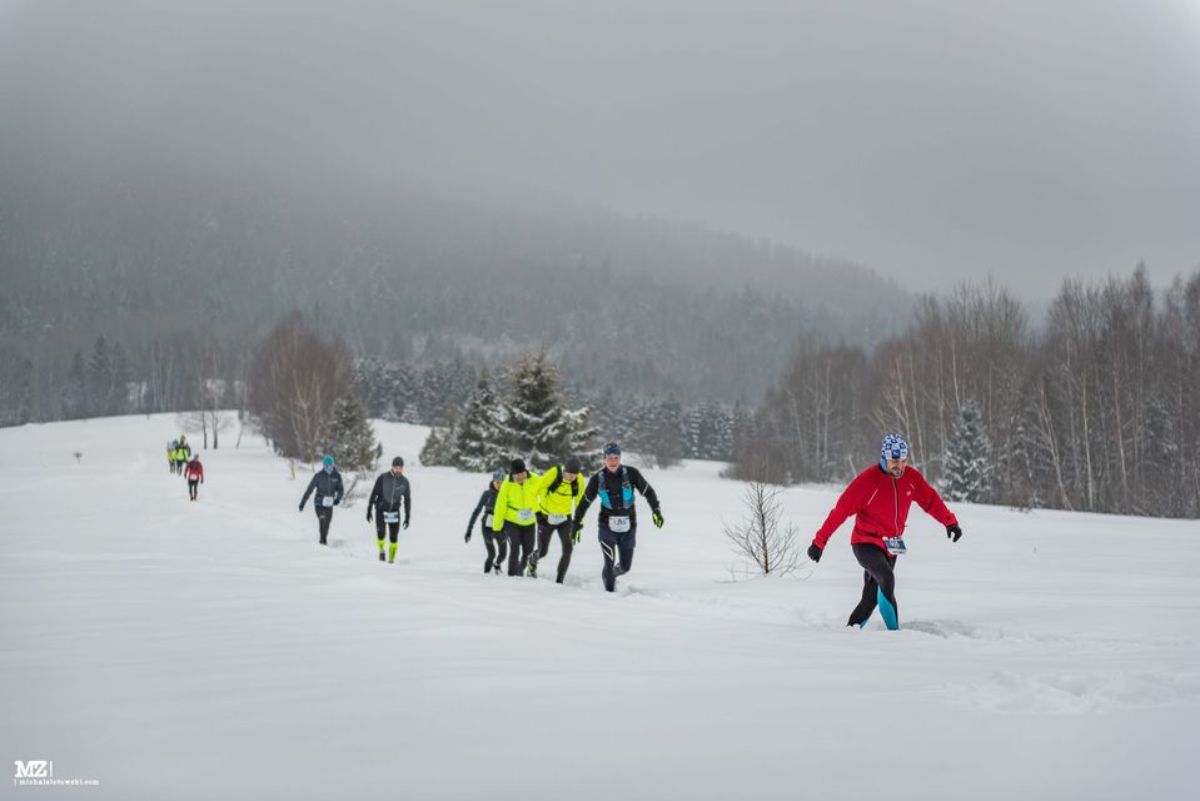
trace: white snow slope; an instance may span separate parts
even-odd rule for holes
[[[564,587],[545,579],[484,576],[482,538],[462,536],[486,478],[416,464],[424,429],[376,422],[386,455],[405,455],[414,492],[414,524],[402,534],[398,564],[379,564],[362,500],[335,513],[331,547],[319,547],[313,511],[296,509],[309,474],[296,476],[255,437],[204,454],[208,477],[195,504],[165,465],[164,446],[178,432],[170,415],[96,420],[0,430],[7,479],[0,484],[0,756],[10,763],[52,759],[55,779],[99,779],[90,786],[12,786],[12,798],[563,799],[1179,799],[1199,797],[1197,715],[1200,711],[1200,527],[1198,523],[956,505],[965,535],[952,546],[939,525],[915,507],[897,576],[903,631],[884,631],[877,615],[865,631],[842,625],[861,592],[861,575],[848,546],[850,522],[836,534],[821,564],[785,579],[731,578],[732,556],[720,525],[739,516],[741,484],[719,478],[716,463],[646,473],[661,497],[667,525],[656,531],[644,516],[632,572],[612,596],[602,591],[593,512]],[[805,544],[837,497],[838,487],[788,489],[784,500]]]

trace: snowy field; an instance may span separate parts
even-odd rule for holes
[[[1200,711],[1200,523],[955,505],[965,538],[951,546],[939,525],[914,507],[896,588],[904,631],[886,632],[877,615],[865,631],[843,627],[862,585],[844,525],[819,566],[781,580],[738,577],[720,522],[738,517],[742,485],[718,478],[719,465],[701,462],[646,474],[661,498],[667,527],[655,531],[644,517],[633,569],[613,596],[603,592],[593,510],[565,586],[552,582],[557,541],[539,579],[484,576],[482,538],[461,539],[486,478],[416,465],[423,428],[376,423],[387,456],[404,455],[414,494],[414,525],[402,533],[397,565],[380,564],[362,500],[334,514],[330,548],[318,547],[315,516],[296,508],[309,474],[296,476],[255,437],[204,454],[207,476],[197,503],[188,503],[183,480],[168,473],[163,447],[178,431],[168,414],[0,429],[9,476],[0,486],[0,616],[0,756],[13,762],[52,759],[55,779],[99,779],[100,786],[12,787],[11,798],[564,799],[1192,799],[1200,797],[1197,720]],[[836,498],[837,486],[788,489],[784,501],[806,544]]]

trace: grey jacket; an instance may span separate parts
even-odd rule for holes
[[[411,513],[411,492],[408,480],[404,475],[394,476],[390,470],[378,476],[368,501],[368,506],[373,506],[380,511],[399,511],[402,502],[404,509],[404,520],[408,520]]]

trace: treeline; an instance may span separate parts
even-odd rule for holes
[[[152,413],[217,408],[236,409],[244,406],[241,394],[247,362],[244,344],[224,343],[212,333],[174,332],[138,338],[139,347],[129,348],[123,341],[99,335],[87,349],[77,349],[61,358],[37,360],[18,349],[0,349],[0,426],[135,413]]]
[[[737,445],[735,476],[781,482],[844,480],[872,461],[883,432],[898,431],[910,438],[915,464],[944,487],[954,482],[947,463],[964,464],[960,432],[971,426],[976,441],[987,442],[990,469],[979,487],[978,499],[1005,505],[1158,516],[1200,517],[1200,271],[1176,281],[1157,299],[1141,266],[1131,276],[1096,285],[1067,281],[1036,329],[1018,300],[995,284],[962,288],[949,298],[923,298],[910,328],[868,352],[857,347],[802,340],[788,368],[765,397]]]
[[[626,217],[591,208],[538,208],[445,197],[407,185],[386,185],[332,175],[316,180],[278,176],[188,174],[169,164],[137,170],[106,164],[87,171],[57,166],[53,175],[15,163],[0,184],[0,377],[32,392],[6,388],[0,399],[0,421],[8,424],[90,414],[93,410],[63,400],[77,350],[86,366],[98,337],[124,350],[131,381],[147,382],[147,395],[120,401],[139,410],[168,411],[188,408],[193,376],[182,375],[209,341],[223,356],[222,372],[235,376],[246,367],[245,344],[260,341],[276,319],[300,308],[322,334],[342,339],[355,355],[425,367],[462,360],[475,366],[503,362],[528,349],[550,352],[570,385],[647,396],[733,401],[744,393],[758,397],[803,329],[827,331],[865,346],[907,321],[910,299],[897,286],[862,268],[698,226]]]
[[[546,382],[541,392],[575,413],[586,408],[588,424],[603,439],[616,439],[627,449],[655,461],[661,467],[670,467],[685,458],[729,461],[733,459],[735,432],[750,420],[750,410],[741,402],[731,405],[709,400],[685,407],[675,397],[655,398],[605,390],[601,393],[566,381],[560,366],[544,351],[479,365],[461,359],[422,367],[410,363],[361,358],[355,361],[352,378],[356,394],[364,400],[370,416],[388,421],[427,424],[437,429],[429,456],[438,463],[480,471],[513,450],[511,434],[502,425],[512,414],[511,405],[514,394],[526,382]],[[487,446],[468,446],[455,452],[453,445],[466,430]]]
[[[261,338],[221,346],[215,331],[176,331],[160,336],[136,351],[100,335],[87,351],[78,350],[58,368],[37,372],[28,358],[0,350],[0,425],[18,425],[31,422],[141,413],[271,409],[276,400],[261,397],[266,370],[254,361],[264,348],[289,346],[297,351],[312,351],[285,394],[323,393],[357,398],[371,418],[446,428],[462,415],[481,376],[490,371],[497,390],[502,391],[518,358],[467,356],[453,347],[427,362],[356,357],[342,338],[319,326],[311,316],[288,314]],[[749,414],[744,406],[707,401],[684,406],[674,396],[656,397],[578,385],[561,376],[562,392],[571,408],[586,406],[599,433],[668,467],[683,458],[727,460],[733,459],[733,431]],[[316,418],[297,424],[306,434],[280,435],[284,451],[298,455],[318,446]],[[257,374],[260,395],[255,404],[249,396]],[[309,407],[324,414],[327,404],[308,400]]]

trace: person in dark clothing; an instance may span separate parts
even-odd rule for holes
[[[339,505],[344,493],[343,484],[340,474],[336,469],[334,457],[326,455],[323,460],[323,468],[314,475],[307,488],[299,505],[301,513],[309,497],[315,490],[314,506],[318,520],[320,539],[320,544],[326,545],[329,528],[333,513],[333,507]]]
[[[187,464],[185,470],[185,477],[187,480],[189,496],[191,501],[197,501],[198,485],[204,482],[204,470],[197,453]]]
[[[936,491],[915,468],[908,466],[909,444],[898,434],[892,433],[883,438],[879,462],[860,473],[843,492],[806,552],[811,560],[818,563],[830,537],[851,514],[856,516],[851,542],[853,554],[864,570],[864,585],[860,601],[849,617],[847,625],[863,627],[877,606],[888,630],[899,629],[898,605],[894,593],[896,556],[906,552],[903,536],[910,507],[914,501],[946,528],[947,537],[956,543],[963,533],[955,516],[946,506]]]
[[[599,498],[601,502],[599,517],[599,539],[604,559],[603,578],[605,590],[615,592],[616,578],[630,571],[636,542],[636,512],[634,491],[639,491],[651,506],[653,524],[660,529],[664,522],[658,498],[654,490],[636,468],[621,465],[621,449],[614,441],[604,447],[605,467],[591,477],[575,512],[574,525],[577,532],[583,524],[585,515],[592,502]]]
[[[494,572],[494,575],[502,575],[503,564],[507,555],[507,542],[506,538],[493,532],[492,527],[494,506],[498,493],[506,475],[502,469],[497,469],[492,475],[488,488],[484,490],[473,512],[463,541],[469,543],[475,523],[482,513],[481,532],[486,546],[487,556],[484,566],[484,573]]]
[[[407,530],[411,517],[411,494],[409,482],[403,475],[404,461],[398,456],[392,460],[391,470],[382,474],[377,478],[367,504],[367,521],[371,522],[374,511],[380,562],[384,561],[385,523],[387,527],[390,543],[387,561],[394,564],[398,543],[398,531],[401,525]],[[403,522],[401,522],[401,505],[403,505]]]

